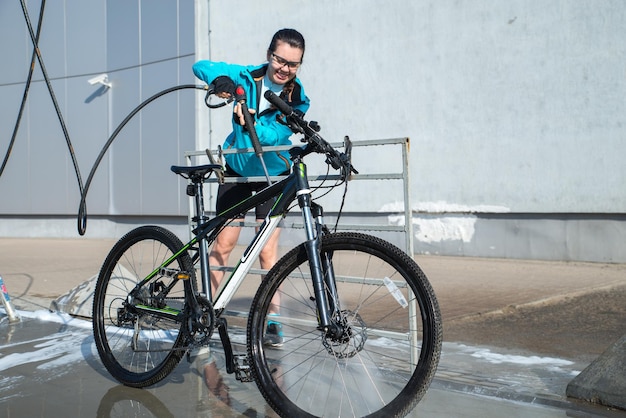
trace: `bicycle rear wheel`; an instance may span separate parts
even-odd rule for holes
[[[391,244],[376,237],[358,233],[338,233],[324,236],[320,252],[331,257],[336,278],[340,309],[334,316],[347,328],[341,338],[326,337],[318,328],[317,312],[306,252],[303,245],[295,248],[283,257],[268,274],[253,301],[248,323],[248,350],[258,387],[269,404],[283,417],[299,416],[405,416],[419,401],[427,390],[437,368],[442,344],[442,327],[438,304],[427,278],[413,259]]]
[[[173,233],[163,228],[154,226],[144,226],[131,231],[118,241],[107,256],[99,275],[94,293],[93,314],[93,328],[96,347],[106,369],[121,383],[134,387],[145,387],[160,381],[169,374],[182,358],[186,341],[180,314],[185,309],[185,280],[174,279],[172,272],[183,271],[190,274],[189,285],[195,290],[195,276],[191,259],[186,250],[174,257],[184,245]],[[166,269],[159,270],[160,266],[169,259],[173,259]],[[138,286],[149,274],[154,277]]]

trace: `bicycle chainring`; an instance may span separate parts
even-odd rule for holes
[[[188,312],[186,323],[186,331],[188,334],[189,345],[194,346],[203,346],[208,345],[214,329],[215,327],[215,312],[212,304],[206,297],[198,296],[197,299],[200,305],[200,312],[196,313]]]

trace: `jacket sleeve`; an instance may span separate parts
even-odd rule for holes
[[[277,122],[271,122],[267,124],[258,123],[255,127],[261,145],[266,146],[270,146],[289,145],[292,132],[288,127]]]
[[[242,77],[241,74],[246,67],[239,65],[222,62],[216,62],[204,60],[196,62],[193,66],[192,69],[196,77],[208,84],[210,84],[213,80],[219,76],[228,76],[237,84]]]

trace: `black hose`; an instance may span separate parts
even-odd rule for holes
[[[37,57],[41,69],[58,118],[65,138],[72,161],[76,175],[80,192],[83,193],[83,184],[80,171],[69,135],[51,84],[48,75],[45,65],[38,46],[38,40],[34,33],[31,21],[24,0],[21,0],[22,9],[34,48],[34,52]],[[43,14],[43,10],[40,16],[40,18]]]
[[[42,0],[41,4],[39,17],[36,36],[35,37],[35,46],[33,49],[29,71],[21,104],[10,142],[2,164],[0,167],[0,177],[1,177],[7,164],[16,138],[27,99],[32,79],[38,49],[36,46],[39,42],[45,6],[45,0]]]
[[[166,89],[154,95],[147,99],[130,112],[115,130],[104,145],[93,166],[83,189],[81,189],[81,198],[79,206],[77,221],[78,222],[77,226],[80,236],[85,234],[87,221],[86,202],[86,196],[95,173],[100,163],[108,149],[123,127],[144,107],[151,102],[164,95],[175,91],[190,88],[207,90],[207,86],[199,85],[189,85],[180,85]]]
[[[28,28],[33,46],[33,51],[30,67],[20,108],[11,139],[0,170],[1,177],[10,157],[24,111],[32,79],[36,58],[39,63],[67,144],[75,171],[81,197],[78,214],[78,231],[80,235],[84,235],[87,223],[86,196],[95,172],[106,152],[121,130],[135,114],[152,101],[170,92],[190,88],[207,90],[207,86],[197,85],[181,85],[166,89],[154,95],[140,104],[123,120],[110,137],[98,156],[84,186],[70,137],[48,76],[38,45],[40,37],[46,0],[42,0],[36,34],[35,35],[25,2],[21,0],[22,11]]]

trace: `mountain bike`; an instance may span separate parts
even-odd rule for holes
[[[141,226],[127,233],[114,246],[103,263],[94,293],[93,324],[95,343],[104,367],[122,384],[133,387],[147,387],[164,379],[186,354],[208,345],[217,329],[226,359],[226,370],[242,382],[255,381],[266,402],[281,416],[404,416],[416,406],[430,385],[439,362],[442,340],[442,322],[435,294],[423,271],[410,256],[392,244],[372,235],[352,232],[333,232],[324,222],[323,209],[315,200],[316,188],[310,187],[304,158],[312,153],[325,154],[325,162],[340,173],[332,187],[348,184],[351,174],[357,173],[351,163],[351,141],[345,138],[342,152],[323,139],[315,122],[310,122],[271,92],[265,97],[281,112],[281,120],[302,137],[303,146],[295,146],[289,151],[292,163],[290,174],[229,209],[210,218],[204,214],[203,185],[212,173],[219,173],[222,165],[172,166],[171,170],[188,180],[187,194],[194,197],[193,238],[185,244],[173,233],[159,226]],[[246,353],[234,353],[228,330],[226,309],[263,247],[291,208],[298,206],[304,223],[304,241],[288,252],[265,274],[254,296],[246,323]],[[219,289],[212,295],[207,251],[219,232],[246,211],[272,198],[277,200],[233,270],[225,276]],[[246,125],[255,145],[254,126],[245,106]],[[280,339],[267,346],[265,336],[270,327]],[[207,86],[207,97],[214,93],[212,85]]]

